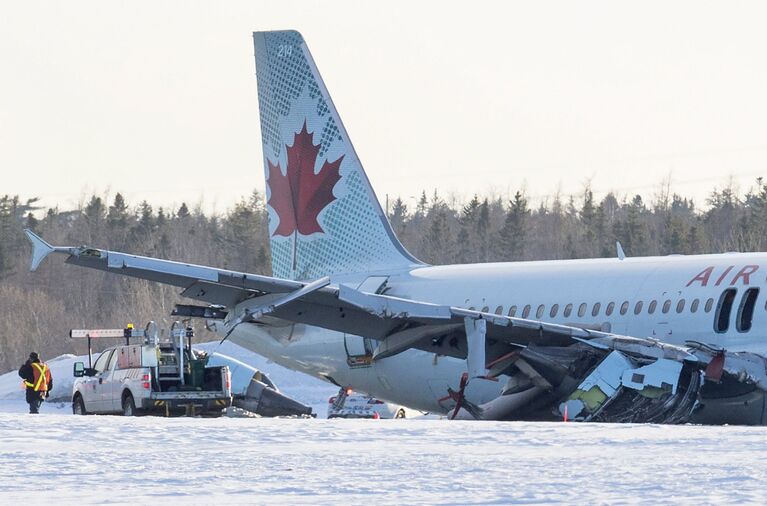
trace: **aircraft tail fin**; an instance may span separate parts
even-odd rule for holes
[[[288,279],[311,279],[335,273],[380,271],[398,269],[420,264],[401,244],[395,235],[377,199],[301,34],[295,31],[253,32],[265,172],[267,183],[267,202],[273,275]]]

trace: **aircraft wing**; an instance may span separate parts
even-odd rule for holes
[[[249,298],[253,302],[237,323],[257,321],[267,315],[286,320],[372,338],[382,342],[377,358],[391,356],[410,347],[434,348],[427,341],[447,336],[441,354],[466,358],[466,347],[463,341],[451,339],[463,333],[465,318],[487,320],[489,338],[511,344],[525,344],[532,342],[550,344],[568,344],[574,338],[590,339],[607,334],[568,326],[509,317],[362,292],[344,285],[331,286],[327,277],[308,283],[129,254],[90,247],[54,247],[29,230],[25,230],[33,246],[31,269],[35,271],[44,258],[51,253],[67,254],[66,263],[180,287],[182,296],[209,303],[230,307]]]
[[[248,298],[267,294],[292,292],[302,287],[303,283],[264,276],[135,255],[83,246],[77,247],[53,247],[30,230],[24,230],[33,247],[33,252],[30,270],[34,271],[49,253],[67,254],[66,263],[171,285],[183,288],[181,295],[213,304],[230,306]]]
[[[327,277],[308,283],[123,253],[85,246],[75,247],[57,247],[49,244],[29,229],[26,234],[34,247],[30,269],[34,271],[48,254],[55,253],[67,255],[66,263],[180,287],[182,296],[213,304],[231,307],[249,298],[253,301],[242,315],[233,315],[231,325],[247,322],[255,322],[266,316],[372,338],[380,342],[376,355],[378,360],[411,348],[420,348],[459,358],[467,358],[465,327],[466,320],[485,320],[488,341],[501,344],[488,356],[492,360],[509,346],[522,346],[532,343],[551,345],[570,345],[574,338],[591,339],[608,335],[604,332],[557,324],[498,315],[363,292],[344,285],[331,286]]]

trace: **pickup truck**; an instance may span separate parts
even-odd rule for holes
[[[72,406],[74,414],[121,414],[131,416],[148,413],[164,414],[209,415],[219,416],[232,402],[231,376],[227,365],[207,367],[207,357],[178,343],[156,343],[149,344],[129,344],[111,347],[102,352],[92,367],[85,367],[83,362],[76,362],[73,368],[74,380]]]

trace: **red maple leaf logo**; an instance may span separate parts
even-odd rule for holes
[[[314,170],[320,146],[313,144],[313,133],[308,133],[305,120],[302,130],[294,135],[293,146],[286,145],[287,155],[287,166],[286,175],[283,175],[279,163],[273,163],[268,159],[269,174],[268,183],[270,190],[270,196],[267,203],[279,215],[279,224],[273,234],[288,237],[296,231],[304,236],[324,231],[318,222],[318,215],[325,207],[336,199],[332,192],[335,185],[340,179],[339,170],[343,155],[333,162],[325,161],[319,173],[315,174]]]

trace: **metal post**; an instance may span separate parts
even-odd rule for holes
[[[89,334],[87,338],[88,342],[88,347],[89,365],[89,369],[93,369],[92,358],[92,353],[91,338]]]
[[[178,345],[179,359],[179,378],[182,385],[184,385],[184,358],[183,360],[184,352],[184,332],[180,332],[178,337],[179,339]]]

